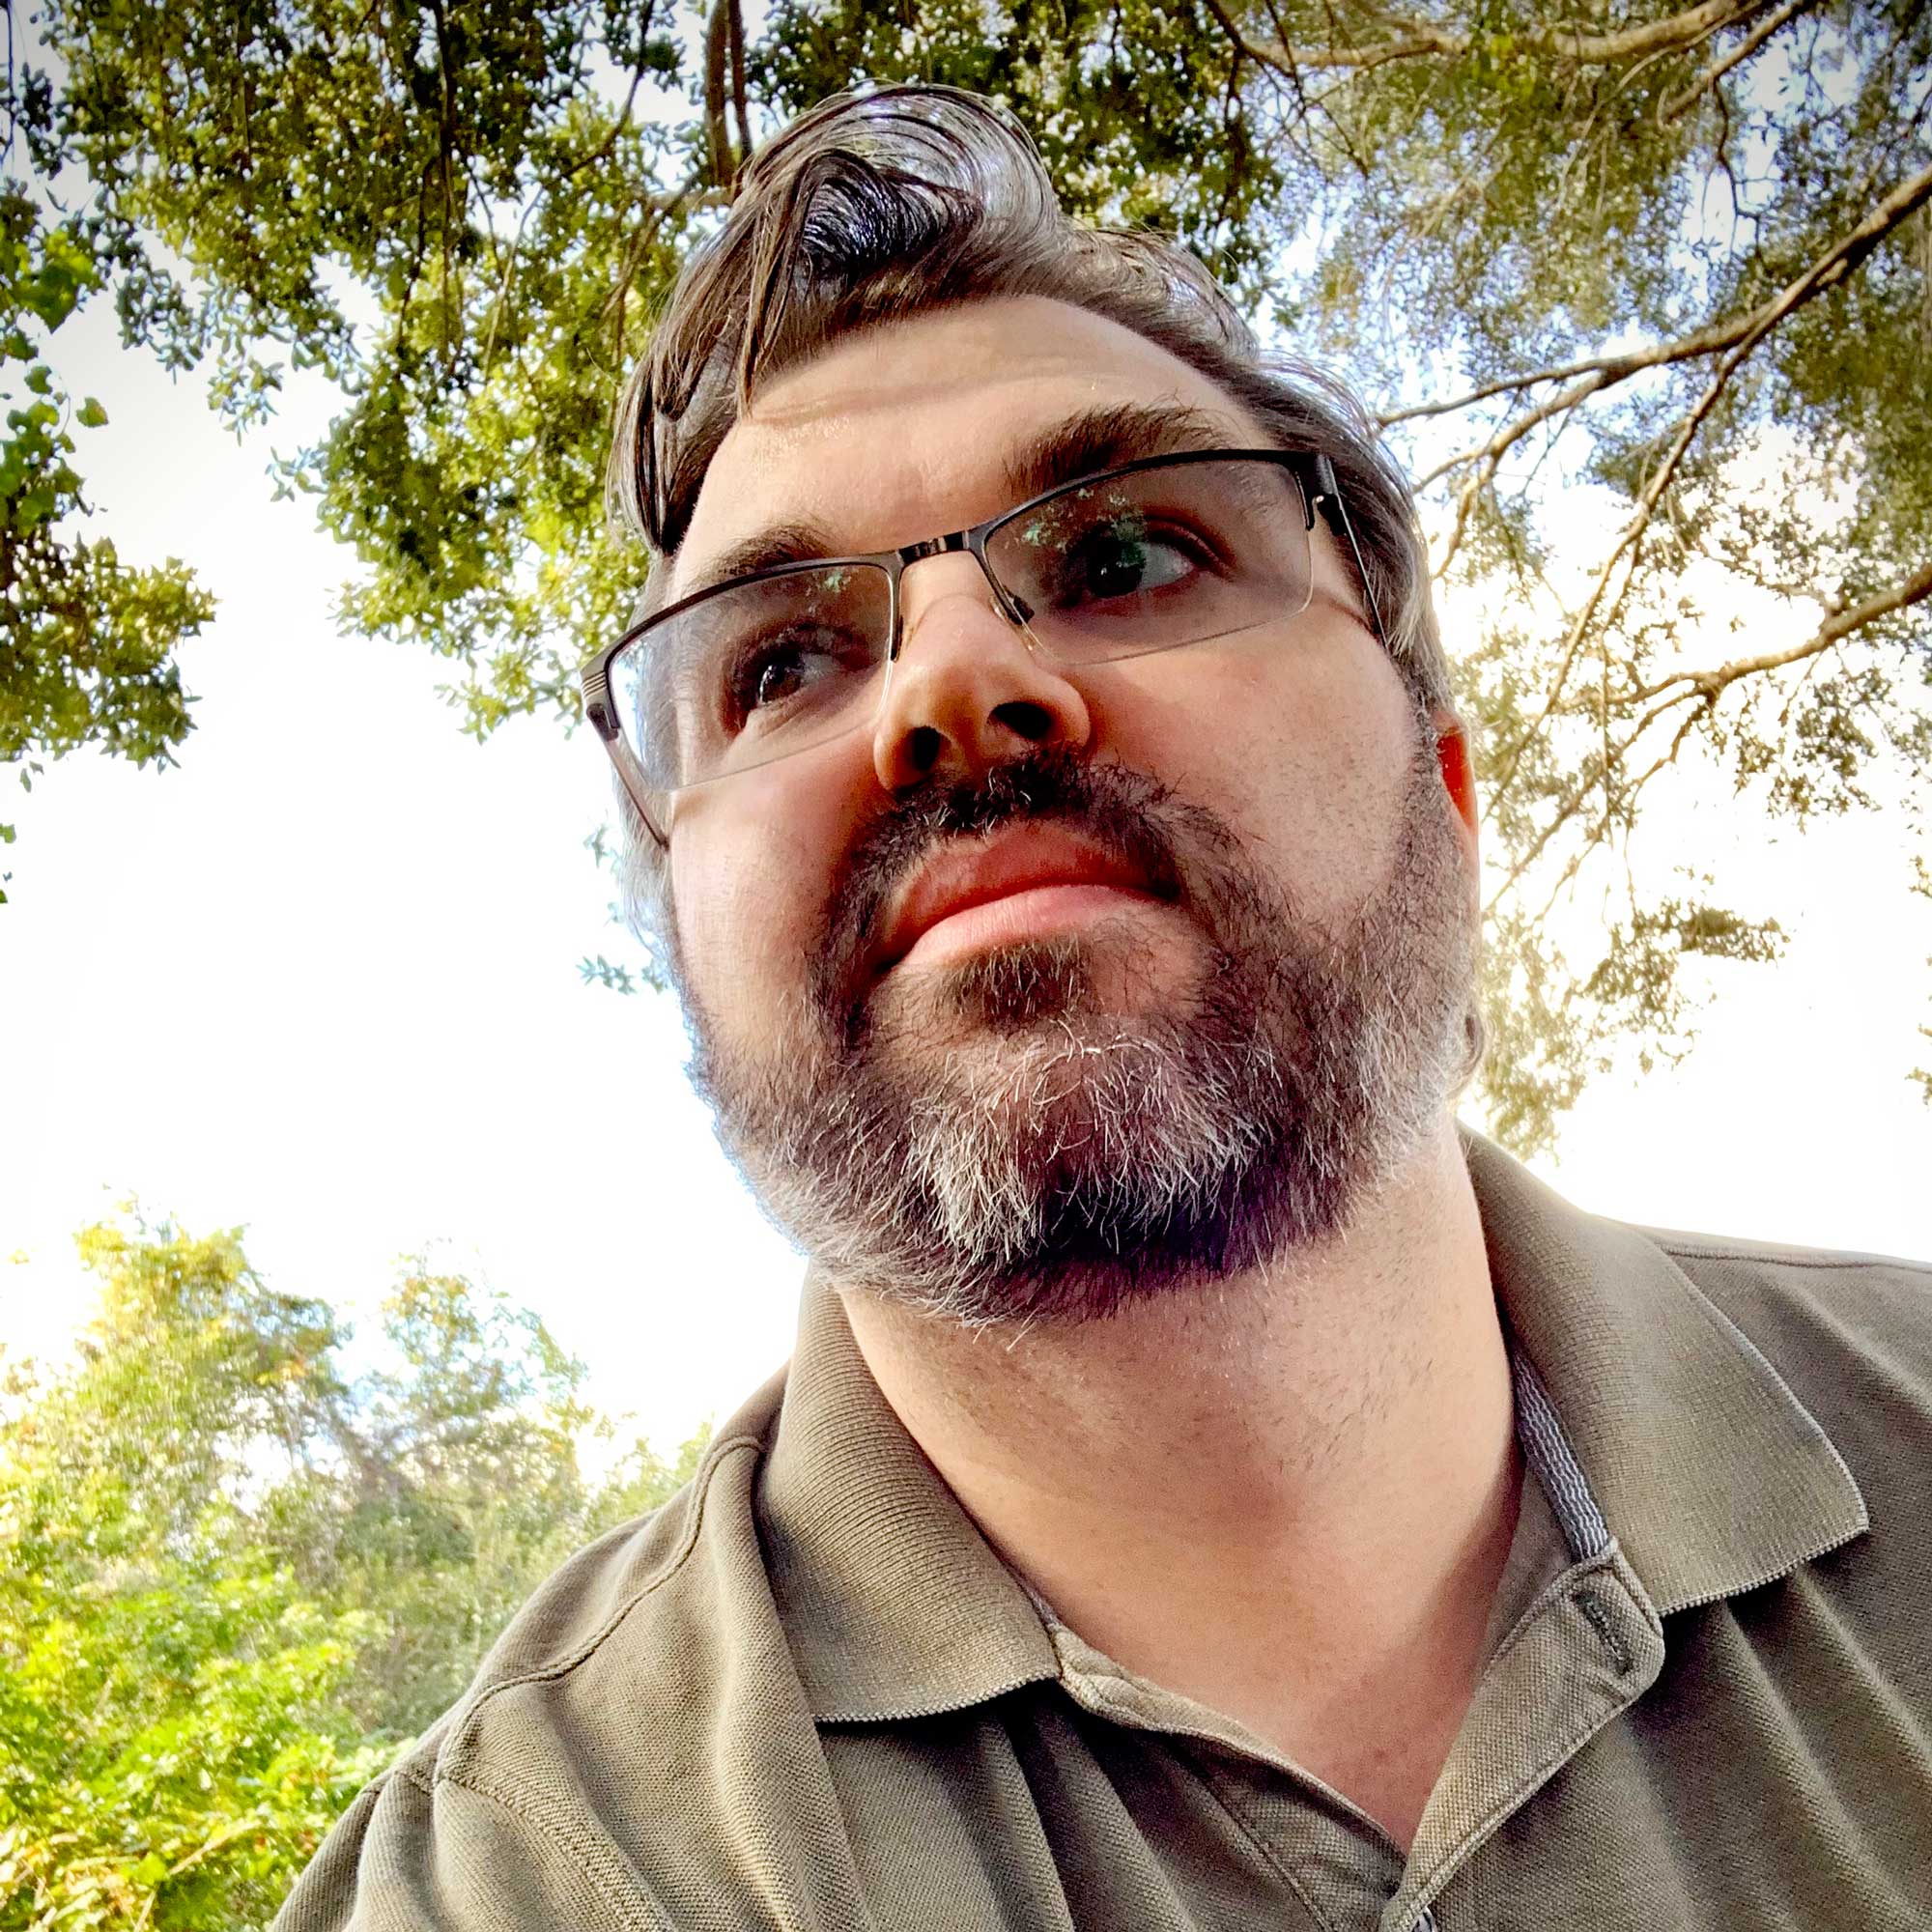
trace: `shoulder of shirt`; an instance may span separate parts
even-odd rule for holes
[[[613,1643],[630,1662],[639,1658],[715,1656],[737,1634],[718,1629],[718,1563],[731,1551],[758,1562],[753,1498],[757,1470],[770,1444],[785,1379],[781,1370],[740,1408],[712,1440],[691,1481],[659,1509],[612,1529],[570,1557],[527,1599],[497,1640],[464,1697],[389,1768],[380,1782],[402,1778],[424,1792],[454,1772],[466,1782],[478,1763],[492,1756],[497,1732],[522,1732],[546,1691],[596,1671]],[[645,1718],[649,1685],[627,1674],[621,1695],[637,1717]],[[666,1713],[677,1708],[675,1698],[665,1699]]]
[[[1932,1263],[1864,1252],[1832,1250],[1637,1226],[1634,1231],[1661,1247],[1700,1290],[1716,1298],[1755,1294],[1797,1303],[1829,1302],[1848,1313],[1862,1305],[1890,1312],[1908,1321],[1932,1325]]]
[[[1873,1324],[1904,1341],[1915,1339],[1932,1349],[1932,1263],[1855,1251],[1841,1251],[1637,1226],[1632,1230],[1662,1249],[1698,1290],[1734,1320],[1748,1309],[1809,1316],[1841,1332],[1848,1343],[1859,1325]]]
[[[1644,1228],[1634,1230],[1658,1245],[1785,1382],[1848,1457],[1862,1444],[1881,1462],[1892,1462],[1900,1450],[1918,1460],[1895,1433],[1903,1417],[1913,1417],[1911,1435],[1922,1450],[1932,1450],[1932,1264],[1892,1257]]]
[[[1915,1277],[1927,1286],[1932,1286],[1932,1262],[1861,1251],[1842,1251],[1636,1225],[1636,1231],[1682,1262],[1729,1264],[1774,1269],[1879,1271]]]

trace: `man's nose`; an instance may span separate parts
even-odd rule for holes
[[[936,775],[967,781],[1046,747],[1081,751],[1091,742],[1092,724],[1083,696],[996,608],[991,587],[971,557],[923,559],[917,568],[928,580],[904,606],[904,636],[875,729],[873,761],[880,783],[895,792]]]

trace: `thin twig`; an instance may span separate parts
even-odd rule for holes
[[[1569,24],[1533,28],[1514,36],[1518,47],[1578,65],[1615,64],[1662,52],[1682,51],[1758,12],[1765,0],[1702,0],[1700,4],[1661,20],[1601,34]],[[1371,69],[1392,62],[1434,56],[1459,57],[1470,51],[1479,38],[1429,21],[1390,14],[1380,15],[1395,37],[1381,43],[1323,47],[1291,46],[1279,41],[1272,44],[1237,33],[1242,51],[1255,62],[1287,74],[1300,70]],[[1218,15],[1222,9],[1208,1]]]
[[[1829,616],[1805,641],[1788,649],[1740,658],[1705,671],[1678,672],[1628,694],[1627,702],[1640,702],[1683,685],[1713,700],[1738,679],[1813,658],[1866,625],[1932,597],[1932,560],[1928,560],[1903,579],[1862,602]]]
[[[1788,0],[1755,27],[1728,53],[1708,65],[1690,84],[1660,107],[1656,116],[1659,127],[1667,126],[1675,120],[1705,92],[1714,88],[1724,75],[1748,59],[1773,36],[1792,19],[1814,4],[1814,0]]]
[[[1621,697],[1624,705],[1658,699],[1613,746],[1612,755],[1621,758],[1645,736],[1653,724],[1681,705],[1691,707],[1665,757],[1651,767],[1624,795],[1629,798],[1665,763],[1673,762],[1690,728],[1713,714],[1723,692],[1742,679],[1816,658],[1861,628],[1932,597],[1932,560],[1928,560],[1900,582],[1827,620],[1805,641],[1783,650],[1734,660],[1707,671],[1679,673]],[[1543,853],[1559,831],[1575,817],[1583,801],[1596,790],[1601,780],[1594,758],[1558,803],[1548,823],[1515,862],[1491,897],[1488,909],[1492,911]]]

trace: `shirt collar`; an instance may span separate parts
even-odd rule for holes
[[[809,1705],[818,1722],[904,1719],[968,1707],[1033,1682],[1057,1678],[1060,1668],[1052,1643],[1018,1580],[998,1557],[888,1405],[865,1365],[837,1293],[814,1272],[806,1283],[797,1343],[772,1446],[762,1472],[758,1508],[766,1568]]]
[[[1661,1614],[1756,1587],[1861,1533],[1868,1526],[1862,1495],[1830,1438],[1762,1354],[1654,1239],[1627,1226],[1581,1213],[1482,1137],[1464,1133],[1464,1151],[1481,1211],[1493,1286],[1519,1346],[1538,1373],[1596,1505]]]
[[[1517,1351],[1548,1393],[1563,1448],[1661,1615],[1769,1581],[1867,1527],[1862,1496],[1828,1437],[1760,1353],[1654,1241],[1632,1229],[1578,1212],[1480,1136],[1463,1136],[1495,1287]],[[815,1273],[806,1284],[797,1346],[760,1486],[759,1516],[767,1573],[809,1704],[819,1722],[898,1719],[963,1708],[1060,1674],[1059,1658],[1034,1605],[899,1422],[867,1372],[835,1291]]]

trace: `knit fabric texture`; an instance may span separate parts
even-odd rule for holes
[[[1932,1269],[1902,1263],[1651,1233],[1577,1212],[1483,1140],[1464,1140],[1515,1369],[1518,1432],[1530,1480],[1493,1611],[1487,1669],[1409,1847],[1234,1721],[1122,1671],[1057,1620],[994,1554],[872,1384],[834,1293],[808,1282],[794,1362],[723,1428],[696,1480],[672,1504],[579,1553],[518,1614],[461,1703],[355,1803],[289,1898],[278,1932],[862,1932],[1233,1931],[1260,1926],[1358,1932],[1837,1927],[1923,1932],[1932,1887]],[[1378,1710],[1363,1725],[1401,1727],[1403,1711]]]

